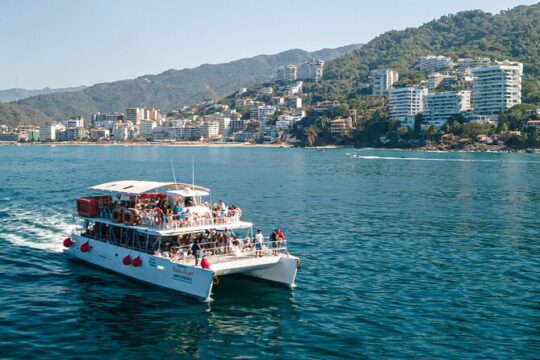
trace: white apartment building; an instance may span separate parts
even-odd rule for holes
[[[323,76],[324,66],[324,61],[317,59],[312,59],[300,64],[298,67],[298,74],[297,78],[303,80],[317,82],[321,80]]]
[[[440,129],[448,120],[451,116],[469,111],[471,108],[471,90],[464,90],[456,92],[453,91],[432,93],[428,95],[424,96],[424,120]]]
[[[214,137],[218,136],[220,127],[218,121],[206,121],[208,122],[204,122],[200,127],[199,125],[199,130],[200,136],[206,139],[214,138]]]
[[[230,129],[229,125],[231,120],[229,117],[223,117],[217,120],[219,125],[218,134],[223,135],[228,134]]]
[[[76,128],[78,127],[83,128],[84,126],[84,118],[80,116],[76,116],[78,117],[73,117],[69,119],[62,121],[63,125],[68,128]]]
[[[293,96],[291,95],[301,94],[302,92],[303,82],[301,81],[299,81],[294,84],[295,85],[290,85],[287,89],[288,95]]]
[[[452,58],[445,56],[440,56],[430,55],[428,56],[424,56],[417,59],[411,67],[413,69],[426,72],[435,72],[449,69],[453,66],[453,62]]]
[[[259,106],[250,110],[250,119],[261,120],[265,117],[273,116],[276,110],[276,107],[271,105],[266,105],[268,106]]]
[[[140,134],[144,136],[147,135],[151,135],[153,132],[154,128],[158,127],[157,126],[156,122],[152,120],[141,120],[139,127]]]
[[[499,62],[495,65],[480,67],[473,69],[473,85],[472,98],[473,110],[475,114],[484,115],[494,115],[499,114],[516,105],[521,103],[521,92],[522,84],[523,64],[518,62],[503,61],[505,62]]]
[[[380,69],[371,71],[370,75],[370,79],[372,88],[372,94],[377,95],[385,93],[391,88],[393,84],[399,80],[399,73],[391,69]]]
[[[277,67],[276,72],[276,79],[277,81],[286,82],[291,82],[296,80],[297,78],[297,68],[295,65],[289,64],[289,65]]]
[[[455,69],[456,73],[461,74],[459,75],[469,72],[467,71],[478,67],[489,66],[490,64],[490,59],[486,57],[482,58],[459,58]]]
[[[391,119],[403,121],[408,116],[413,116],[420,112],[423,112],[423,97],[427,95],[429,91],[425,88],[412,87],[394,88],[396,87],[389,89],[389,99],[388,112]]]
[[[90,129],[89,134],[90,138],[93,140],[108,139],[110,136],[110,132],[108,129],[104,128],[93,128],[95,129]]]
[[[123,122],[117,121],[113,126],[111,133],[113,140],[118,141],[124,141],[128,140],[129,136],[129,131],[132,126],[131,120],[130,122]]]
[[[143,121],[145,114],[145,109],[143,108],[139,108],[136,107],[132,108],[127,108],[125,111],[125,119],[126,121],[130,121],[134,124],[139,124],[142,119]]]
[[[116,112],[106,113],[96,112],[91,115],[91,125],[94,127],[104,127],[110,129],[108,130],[112,129],[112,125],[117,121],[121,121],[124,120],[124,114],[123,114]],[[100,124],[110,124],[110,126],[97,125]]]

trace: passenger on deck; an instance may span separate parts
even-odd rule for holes
[[[197,240],[194,240],[193,245],[192,243],[191,250],[193,255],[195,259],[195,266],[198,266],[199,260],[201,256],[201,249],[199,245]]]
[[[195,204],[193,198],[194,197],[186,197],[185,200],[185,205],[186,207],[190,207],[195,206]]]
[[[261,229],[258,229],[255,237],[255,241],[256,257],[262,256],[262,250],[264,242],[264,237]]]
[[[225,203],[221,200],[219,202],[220,217],[225,217],[227,212],[227,207]]]
[[[272,254],[276,256],[278,255],[278,246],[277,233],[277,229],[270,235],[270,239],[272,248]]]
[[[173,213],[176,215],[180,213],[184,208],[184,206],[183,208],[178,200],[177,199],[176,204],[173,209]]]

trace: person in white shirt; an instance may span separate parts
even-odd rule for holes
[[[262,249],[264,242],[264,237],[261,229],[258,229],[255,238],[256,257],[262,256]]]

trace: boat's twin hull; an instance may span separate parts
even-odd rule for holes
[[[213,281],[213,271],[196,267],[173,263],[167,259],[109,244],[101,241],[91,240],[81,236],[73,235],[74,244],[64,251],[72,257],[145,282],[181,292],[199,299],[208,300],[210,296]],[[133,262],[126,266],[122,260],[128,255],[132,260],[139,257],[142,263],[138,266],[134,266]],[[91,248],[85,252],[81,251],[81,245],[88,241]]]
[[[218,276],[239,273],[249,276],[274,282],[293,287],[295,279],[299,260],[292,256],[265,257],[240,259],[230,262],[213,264],[211,269],[207,269],[175,263],[166,258],[151,255],[100,241],[89,239],[76,234],[72,235],[73,245],[64,252],[72,257],[130,277],[135,279],[177,291],[199,299],[206,300],[210,299],[214,275]],[[88,251],[81,251],[81,245],[88,242],[90,246]],[[133,260],[139,256],[140,260],[140,266],[134,266]],[[128,255],[132,262],[126,266],[123,261]]]

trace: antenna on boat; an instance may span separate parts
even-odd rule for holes
[[[173,177],[176,189],[177,189],[177,183],[174,169],[172,159],[170,160],[173,176]]]
[[[195,184],[194,186],[195,178],[194,161],[194,157],[192,155],[192,190],[194,190]]]

